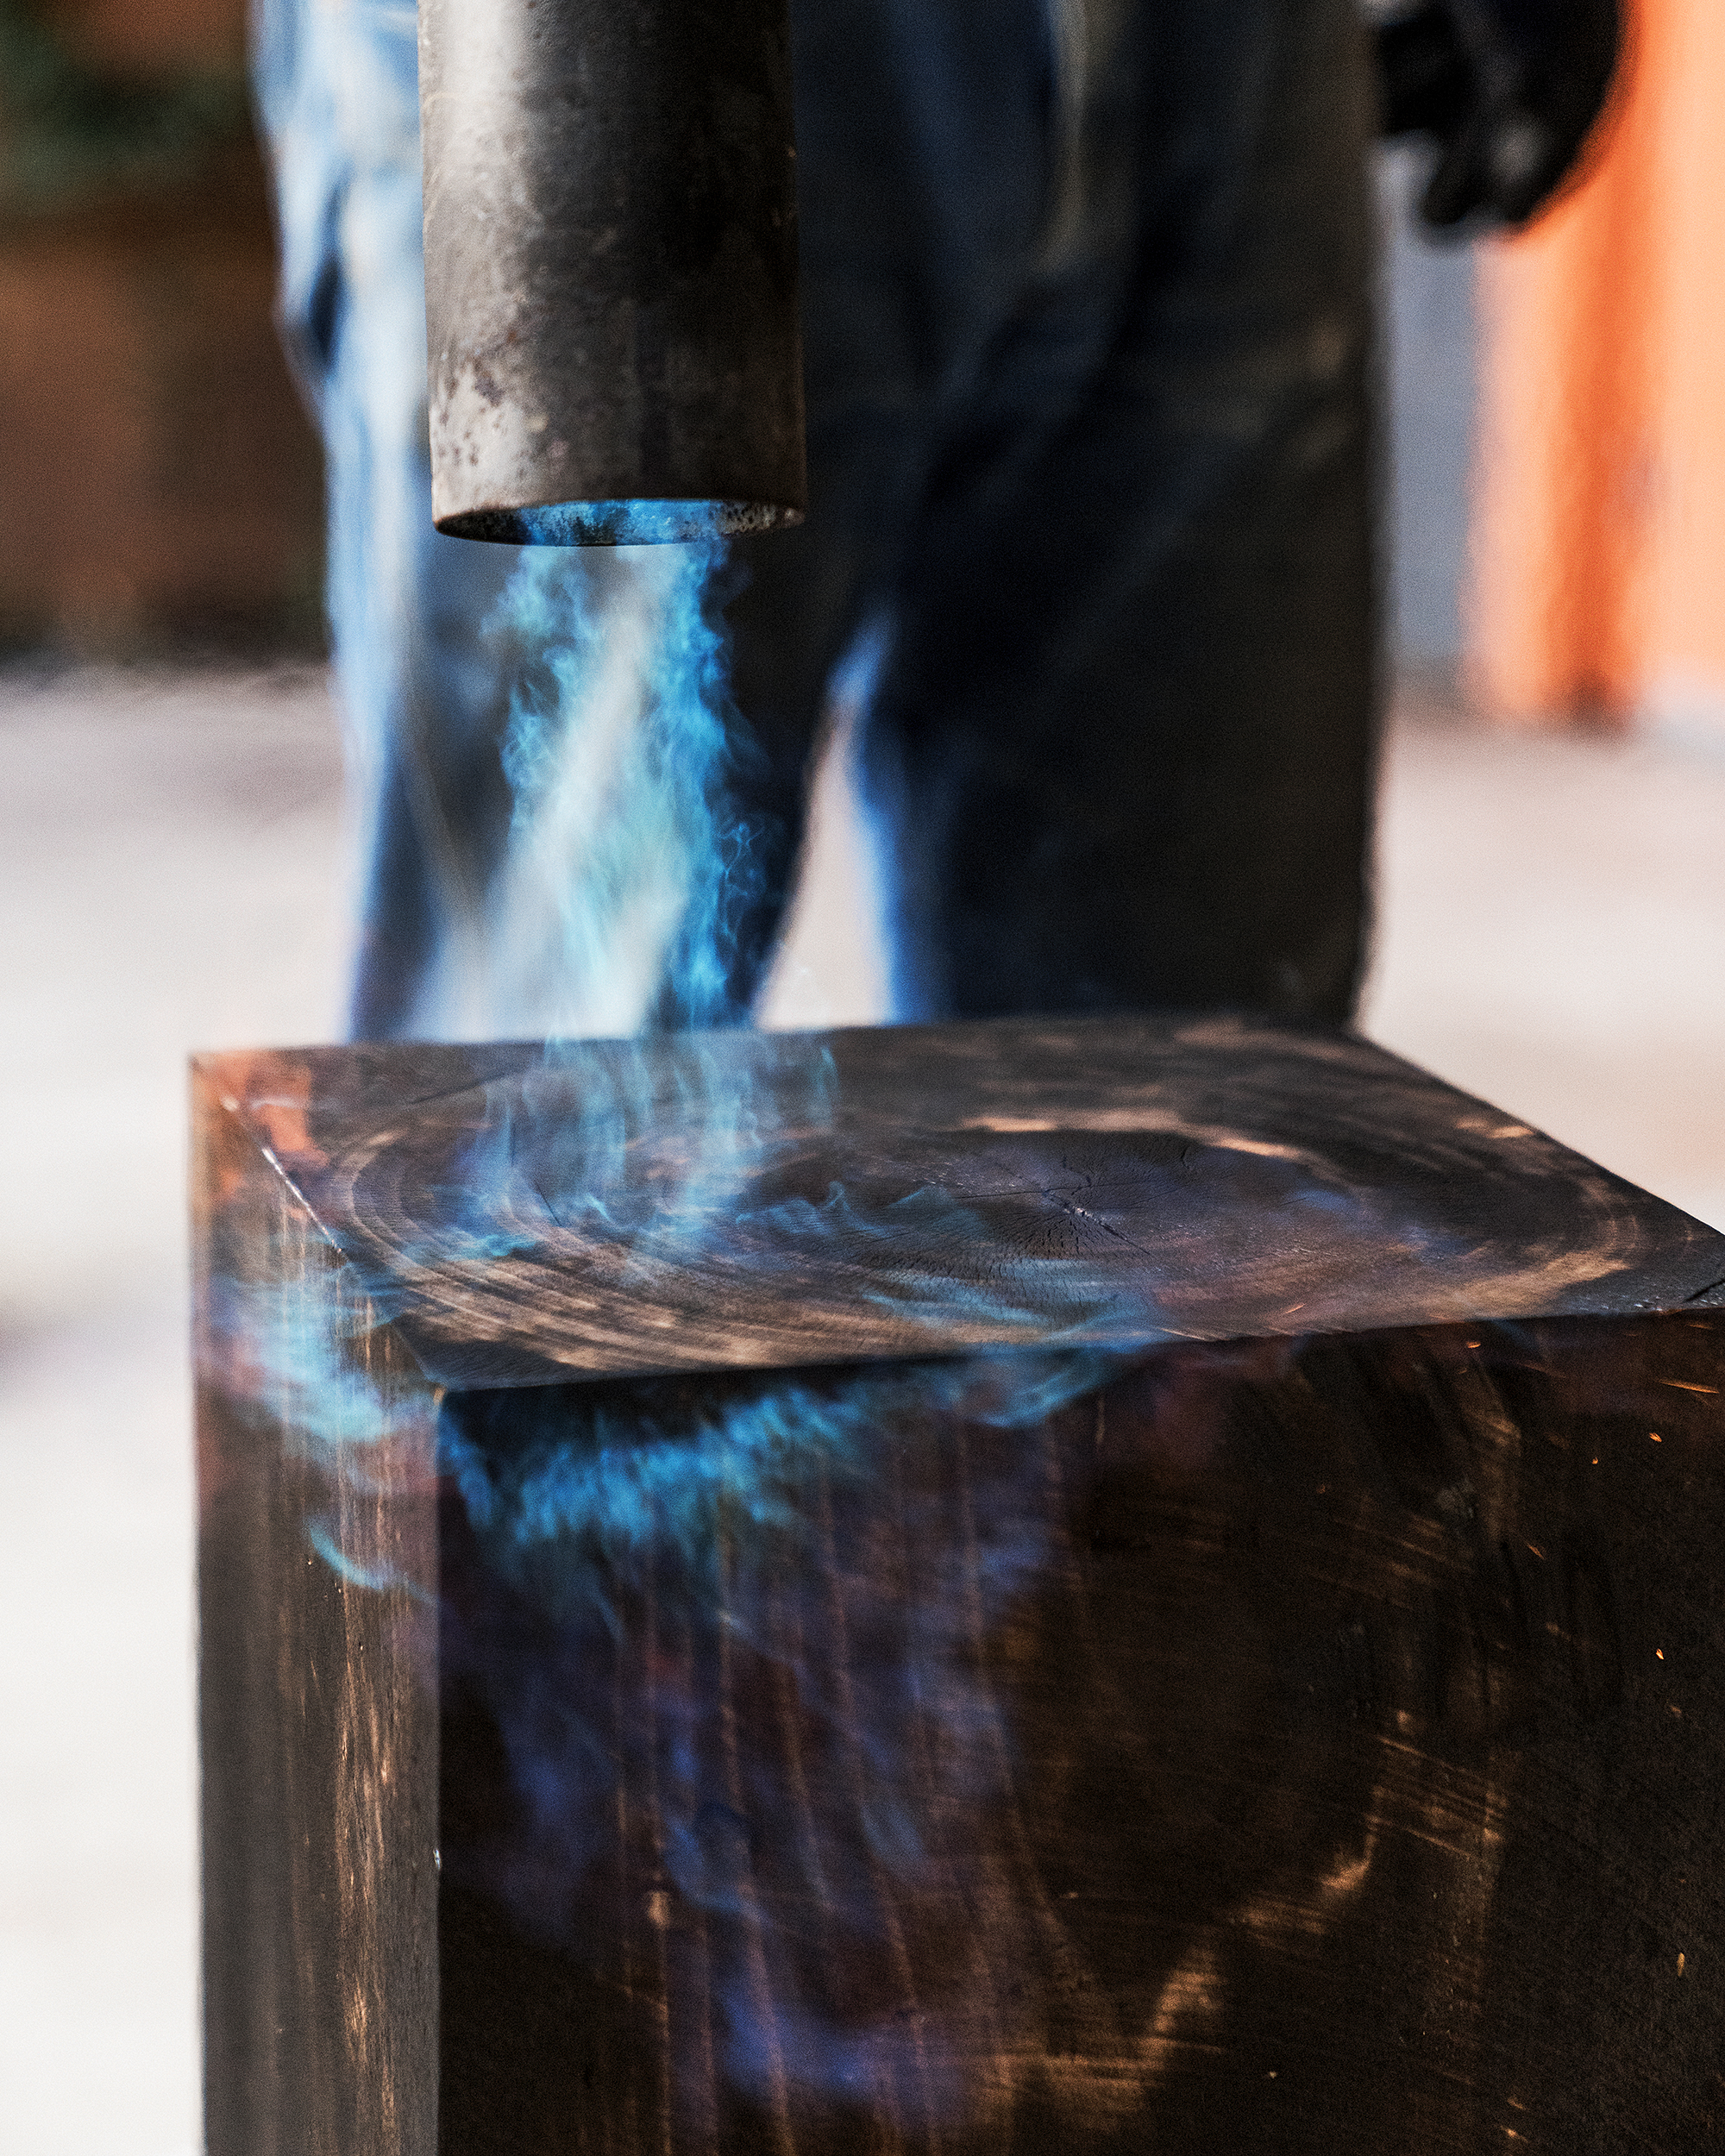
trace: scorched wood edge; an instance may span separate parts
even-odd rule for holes
[[[206,1059],[196,1079],[208,2131],[211,2156],[633,2156],[637,2152],[1405,2152],[1703,2150],[1725,2140],[1719,1805],[1725,1781],[1720,1319],[1725,1239],[1490,1109],[1352,1039],[1260,1026],[1126,1020],[561,1048],[360,1049]]]

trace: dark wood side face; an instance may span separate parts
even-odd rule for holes
[[[442,2156],[1152,2151],[1162,2156],[1467,2156],[1518,2145],[1580,2156],[1702,2150],[1725,2136],[1725,1877],[1716,1822],[1725,1775],[1725,1334],[1713,1318],[1466,1328],[1159,1351],[1029,1426],[925,1407],[881,1373],[816,1373],[787,1413],[782,1377],[452,1396],[442,1524]],[[872,1384],[867,1443],[839,1410]]]
[[[196,1294],[206,2147],[210,2156],[428,2156],[436,2141],[436,1773],[432,1395],[411,1359],[354,1290],[351,1273],[209,1087],[195,1094]]]

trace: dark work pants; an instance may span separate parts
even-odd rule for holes
[[[750,544],[751,586],[732,611],[737,696],[772,758],[784,846],[794,834],[804,761],[833,663],[862,624],[881,623],[886,653],[866,718],[861,762],[893,864],[901,1015],[1220,1005],[1345,1019],[1361,966],[1375,691],[1369,364],[1371,234],[1364,194],[1369,98],[1354,0],[1167,0],[1082,8],[1089,45],[1051,79],[1038,0],[807,0],[800,13],[798,78],[812,513],[800,533]]]
[[[762,887],[735,956],[731,1008],[744,1016],[771,949],[800,843],[807,771],[836,667],[865,637],[881,654],[858,743],[865,795],[888,864],[899,1017],[1151,1006],[1234,1006],[1346,1019],[1360,968],[1375,686],[1369,374],[1371,249],[1365,186],[1369,95],[1355,0],[793,0],[812,505],[806,527],[736,548],[729,606],[737,698],[760,753],[743,763],[737,806],[757,830]],[[352,1030],[361,1035],[540,1031],[533,1009],[486,1006],[484,905],[508,845],[510,799],[498,755],[513,686],[505,651],[480,633],[516,557],[431,534],[423,439],[411,18],[383,0],[258,0],[258,78],[280,180],[285,323],[322,410],[332,469],[331,605],[366,862]],[[456,1007],[445,986],[461,951],[479,987]]]

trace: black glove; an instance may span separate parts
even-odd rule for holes
[[[1439,156],[1421,201],[1420,216],[1432,228],[1525,224],[1571,172],[1610,91],[1622,35],[1619,0],[1388,0],[1370,1],[1383,100],[1382,134],[1389,136],[1428,133],[1439,144]]]

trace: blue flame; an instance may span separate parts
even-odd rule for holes
[[[557,1388],[541,1393],[460,1395],[460,1412],[442,1420],[439,1465],[455,1479],[467,1515],[499,1575],[561,1596],[590,1594],[600,1572],[628,1577],[640,1559],[674,1550],[686,1559],[714,1550],[720,1532],[783,1537],[798,1530],[802,1495],[814,1474],[863,1482],[878,1470],[877,1441],[913,1415],[963,1414],[975,1424],[1001,1431],[1034,1428],[1073,1399],[1095,1391],[1121,1365],[1121,1354],[1088,1348],[893,1364],[845,1372]],[[475,1425],[509,1433],[505,1448],[474,1435]]]
[[[726,1250],[794,1279],[812,1245],[863,1255],[856,1294],[915,1312],[938,1347],[942,1319],[984,1314],[1063,1346],[810,1374],[644,1381],[451,1397],[438,1421],[436,1467],[459,1502],[439,1585],[440,1685],[477,1688],[502,1739],[518,1816],[487,1844],[445,1835],[446,1871],[506,1902],[521,1924],[582,1952],[599,1871],[615,1858],[619,1791],[653,1791],[644,1862],[712,1931],[711,1981],[731,2086],[759,2101],[878,2099],[901,2116],[954,2115],[970,2086],[961,2062],[892,2011],[837,2007],[799,1939],[756,1892],[756,1841],[793,1835],[779,1871],[867,1961],[885,1967],[897,1901],[937,1902],[968,1874],[963,1823],[1000,1803],[1012,1767],[987,1646],[1050,1567],[1055,1533],[1038,1432],[1145,1344],[1142,1313],[1130,1351],[1080,1344],[1107,1314],[1089,1273],[1044,1255],[977,1270],[988,1234],[970,1203],[932,1181],[774,1185],[775,1162],[825,1157],[839,1103],[829,1052],[791,1037],[765,1056],[727,1053],[721,1031],[638,1038],[668,1014],[695,1030],[729,1023],[737,922],[758,894],[758,842],[735,800],[751,749],[730,695],[713,594],[721,539],[603,555],[525,552],[489,629],[499,646],[526,655],[504,755],[514,801],[511,850],[486,896],[486,944],[558,1012],[542,1062],[493,1096],[440,1192],[428,1248],[392,1252],[388,1278],[338,1267],[285,1300],[235,1289],[228,1314],[287,1445],[325,1469],[331,1497],[306,1526],[311,1549],[355,1589],[409,1590],[359,1493],[387,1490],[395,1417],[368,1351],[375,1331],[412,1301],[418,1264],[492,1263],[574,1232],[662,1266]],[[808,1748],[810,1786],[794,1791],[774,1746],[726,1758],[732,1670],[745,1666]],[[894,1584],[870,1567],[868,1538],[894,1533],[931,1569]],[[676,1655],[643,1645],[642,1608],[682,1641]],[[762,2015],[756,1965],[773,1958],[772,2009]]]
[[[304,1279],[280,1283],[216,1277],[210,1282],[202,1378],[220,1387],[234,1407],[262,1412],[283,1454],[317,1468],[323,1489],[306,1520],[305,1534],[312,1551],[349,1585],[376,1592],[404,1592],[417,1601],[435,1601],[434,1584],[404,1570],[395,1547],[391,1505],[408,1481],[423,1478],[430,1435],[423,1407],[411,1420],[381,1376],[373,1352],[390,1309],[364,1291],[354,1268],[333,1265],[310,1268]],[[410,1383],[410,1395],[423,1395],[423,1385]]]
[[[769,528],[777,518],[754,505],[713,500],[667,498],[564,503],[526,507],[515,512],[515,520],[528,544],[555,548],[658,545],[719,540],[730,532]]]
[[[738,919],[760,883],[756,835],[733,800],[732,778],[753,750],[729,694],[724,633],[712,591],[726,548],[717,537],[687,545],[628,547],[600,555],[553,548],[525,549],[485,630],[498,661],[518,674],[502,759],[514,799],[510,847],[484,898],[484,918],[475,929],[484,956],[488,1006],[549,1012],[548,1031],[563,1037],[630,1035],[666,1011],[684,1025],[701,1027],[730,1020],[731,962]],[[474,970],[451,952],[463,978]]]
[[[479,1570],[456,1552],[442,1632],[445,1680],[481,1695],[508,1759],[514,1814],[444,1852],[446,1875],[503,1899],[520,1927],[604,1966],[613,1948],[595,1929],[619,1895],[618,1862],[704,1924],[706,1992],[719,2010],[724,2078],[755,2102],[867,2102],[931,2122],[957,2118],[977,2096],[950,1981],[912,2024],[892,2000],[839,2002],[817,1934],[846,1963],[891,1975],[900,1918],[971,1899],[982,1889],[975,1835],[1009,1801],[1015,1753],[990,1663],[1019,1604],[1058,1571],[1059,1501],[1050,1495],[1046,1425],[1119,1369],[1119,1357],[1068,1351],[804,1375],[644,1382],[448,1398],[440,1424],[440,1459],[459,1489]],[[918,1951],[944,1957],[938,1927]]]

